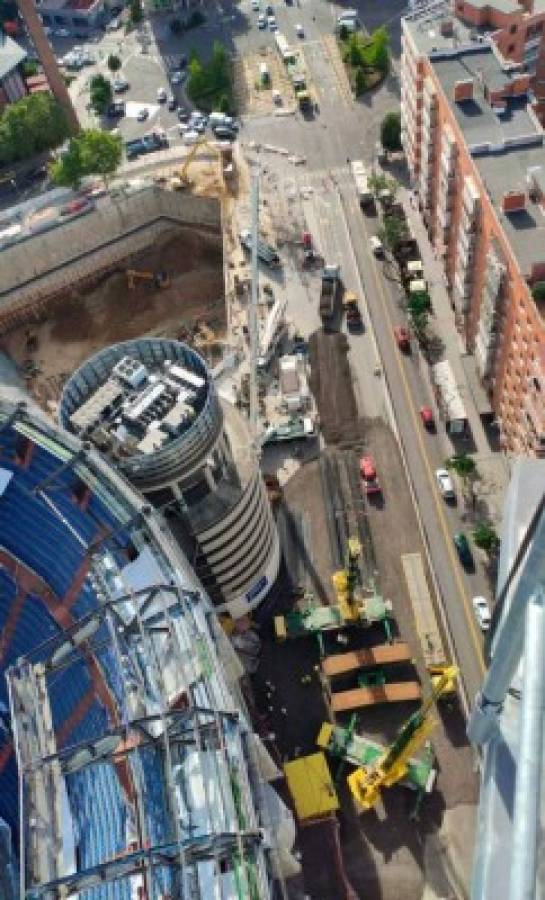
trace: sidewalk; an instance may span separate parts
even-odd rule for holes
[[[412,203],[412,192],[400,186],[398,196],[405,210],[409,224],[418,243],[434,311],[432,326],[444,345],[443,358],[449,361],[459,391],[464,403],[475,447],[472,455],[478,467],[480,479],[476,484],[477,509],[485,513],[499,526],[502,518],[503,498],[510,476],[509,460],[506,456],[492,450],[479,414],[465,368],[461,357],[467,355],[461,338],[456,328],[454,314],[450,304],[442,265],[435,254],[419,211]],[[426,367],[427,378],[431,376]]]

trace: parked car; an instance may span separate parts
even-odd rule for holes
[[[477,622],[482,631],[485,632],[489,630],[491,622],[491,614],[486,599],[481,596],[476,596],[472,598],[472,605]]]
[[[373,235],[370,239],[370,245],[373,255],[378,258],[382,258],[384,255],[384,249],[383,245],[381,241],[378,237]]]
[[[121,100],[116,100],[109,105],[107,111],[107,116],[110,118],[119,118],[125,115],[125,101]]]
[[[215,137],[220,140],[232,141],[236,140],[237,136],[236,131],[229,127],[224,125],[219,125],[215,127],[214,126],[213,130]]]
[[[252,10],[257,11],[259,11],[260,7],[260,5],[259,0],[251,0],[251,6]]]
[[[455,499],[455,492],[452,480],[447,469],[437,469],[435,473],[439,491],[445,500],[451,500]]]
[[[128,81],[124,79],[118,78],[113,81],[113,92],[118,93],[126,92],[130,87],[130,85]]]
[[[424,406],[420,408],[420,416],[423,424],[426,429],[430,431],[434,430],[435,424],[434,416],[433,411],[430,406]]]
[[[394,326],[394,337],[398,346],[400,350],[406,352],[410,351],[410,337],[409,332],[407,328],[403,326]]]
[[[299,24],[296,25],[295,29],[297,37],[301,38],[301,39],[305,37],[305,33],[303,25],[299,23]]]
[[[181,122],[188,122],[189,118],[189,112],[183,107],[178,107],[177,112],[178,120]]]
[[[267,21],[268,27],[271,32],[276,32],[278,29],[275,16],[268,16]]]
[[[260,14],[258,17],[258,29],[263,30],[267,28],[267,20],[264,14]]]
[[[182,84],[186,77],[186,73],[181,71],[176,70],[170,74],[170,81],[172,85],[178,85]]]
[[[178,104],[176,99],[173,95],[169,95],[167,99],[167,108],[171,111],[175,111],[177,107]]]
[[[188,129],[190,130],[185,131],[183,138],[183,143],[187,145],[192,145],[197,143],[200,139],[200,135],[198,131],[193,128]]]
[[[360,475],[362,479],[364,493],[368,495],[380,493],[381,490],[379,482],[377,477],[375,464],[373,458],[368,455],[361,457],[359,466],[360,470]]]
[[[466,535],[462,532],[456,532],[453,537],[453,541],[460,561],[466,570],[474,567],[474,561],[471,549]]]
[[[142,107],[138,112],[136,117],[138,122],[141,122],[146,121],[149,115],[149,111],[146,107]]]
[[[156,94],[157,102],[162,103],[166,102],[167,100],[167,93],[164,87],[159,87],[157,90]]]

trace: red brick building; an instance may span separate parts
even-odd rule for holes
[[[533,299],[531,286],[545,278],[545,136],[530,87],[530,76],[520,64],[507,63],[495,42],[456,20],[424,17],[403,20],[403,49],[401,75],[402,136],[413,183],[431,239],[443,263],[458,329],[469,353],[473,354],[476,372],[488,394],[507,452],[545,456],[545,305]]]

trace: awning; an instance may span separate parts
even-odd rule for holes
[[[471,395],[477,411],[480,416],[489,416],[493,415],[493,410],[490,401],[477,372],[475,359],[473,355],[466,354],[461,356],[462,363],[466,376]]]

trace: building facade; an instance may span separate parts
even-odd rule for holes
[[[219,612],[226,612],[239,619],[264,600],[277,577],[280,560],[279,539],[246,421],[231,404],[221,399],[203,360],[193,349],[179,342],[154,339],[142,339],[111,346],[88,360],[66,383],[61,400],[61,420],[64,426],[97,446],[157,509],[161,509]]]
[[[489,396],[506,452],[535,455],[545,455],[545,352],[544,303],[533,297],[532,288],[545,279],[545,158],[544,133],[530,86],[530,76],[521,65],[506,62],[493,41],[449,16],[442,18],[416,14],[403,20],[401,87],[402,137],[412,181],[432,243],[443,264],[458,329],[468,352],[474,355],[476,371]]]
[[[0,30],[0,110],[9,104],[15,102],[25,96],[27,91],[24,79],[21,70],[21,66],[27,56],[26,51],[11,38]]]

